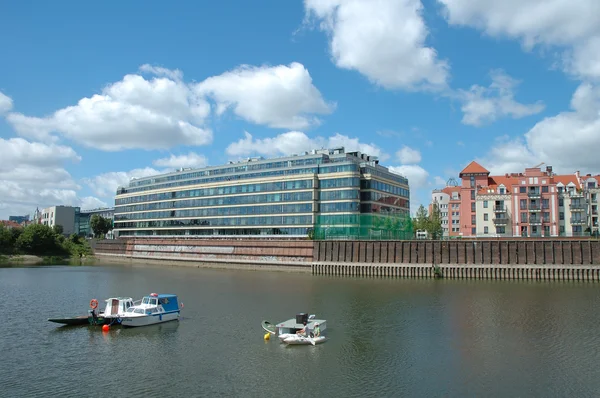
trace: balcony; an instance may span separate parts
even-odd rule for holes
[[[587,220],[585,219],[571,218],[570,221],[571,225],[582,225],[587,224]]]
[[[530,217],[529,219],[529,223],[532,225],[541,225],[542,223],[542,218],[538,217]]]
[[[505,206],[495,206],[494,208],[494,212],[499,213],[505,213],[507,210]]]
[[[509,218],[505,217],[498,217],[500,218],[495,218],[493,219],[493,223],[496,225],[507,225],[509,222]]]
[[[529,207],[529,211],[541,211],[541,205],[537,204],[530,204]]]
[[[539,191],[528,191],[527,195],[528,195],[529,198],[537,198],[541,197],[541,192]]]
[[[568,196],[572,198],[580,198],[584,197],[584,193],[582,192],[572,191],[568,191]]]
[[[587,206],[584,204],[577,203],[573,204],[573,203],[569,206],[572,212],[573,211],[584,211]]]

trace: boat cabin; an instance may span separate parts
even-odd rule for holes
[[[130,297],[117,297],[115,298],[110,298],[105,300],[106,304],[103,314],[104,317],[116,316],[120,314],[124,314],[128,309],[134,305],[134,300]]]
[[[300,330],[304,328],[304,322],[307,322],[307,325],[311,331],[315,328],[315,324],[319,322],[319,327],[322,333],[326,328],[326,320],[320,319],[316,319],[315,315],[310,315],[302,313],[295,316],[297,317],[280,323],[276,325],[279,335],[288,334],[293,334]]]
[[[161,294],[151,293],[150,295],[144,296],[140,302],[128,309],[128,313],[146,314],[148,315],[159,312],[164,313],[171,312],[179,310],[178,300],[176,295],[172,294]]]

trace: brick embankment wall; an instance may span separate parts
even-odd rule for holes
[[[306,267],[309,268],[312,261],[313,247],[313,242],[308,240],[288,239],[222,239],[180,238],[172,239],[150,238],[120,238],[122,239],[100,241],[96,243],[95,255],[99,257],[113,257],[127,259],[140,259],[189,262],[213,264],[260,265]]]

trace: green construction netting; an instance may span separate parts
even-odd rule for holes
[[[316,215],[313,238],[315,240],[353,239],[368,240],[408,240],[413,239],[413,227],[411,217],[406,215],[384,215],[372,213],[367,213],[363,214],[325,215]]]

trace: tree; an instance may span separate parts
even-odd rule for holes
[[[109,232],[112,228],[112,221],[99,215],[96,214],[91,217],[90,222],[90,226],[95,236],[96,235],[103,236]]]
[[[11,252],[13,247],[11,230],[7,228],[0,224],[0,253],[9,253]]]
[[[54,225],[53,228],[53,232],[57,235],[62,235],[64,231],[64,229],[62,225]]]
[[[432,204],[432,210],[430,215],[428,219],[427,231],[429,235],[430,235],[432,239],[438,239],[442,236],[443,231],[441,223],[441,217],[439,207],[437,203]]]
[[[416,213],[415,219],[413,221],[413,226],[415,231],[420,230],[428,230],[428,220],[429,218],[427,209],[422,205],[420,205]]]
[[[58,244],[57,237],[52,228],[46,225],[38,224],[33,224],[26,227],[16,241],[16,247],[24,253],[44,255],[51,254],[57,254],[63,250],[61,246]]]

